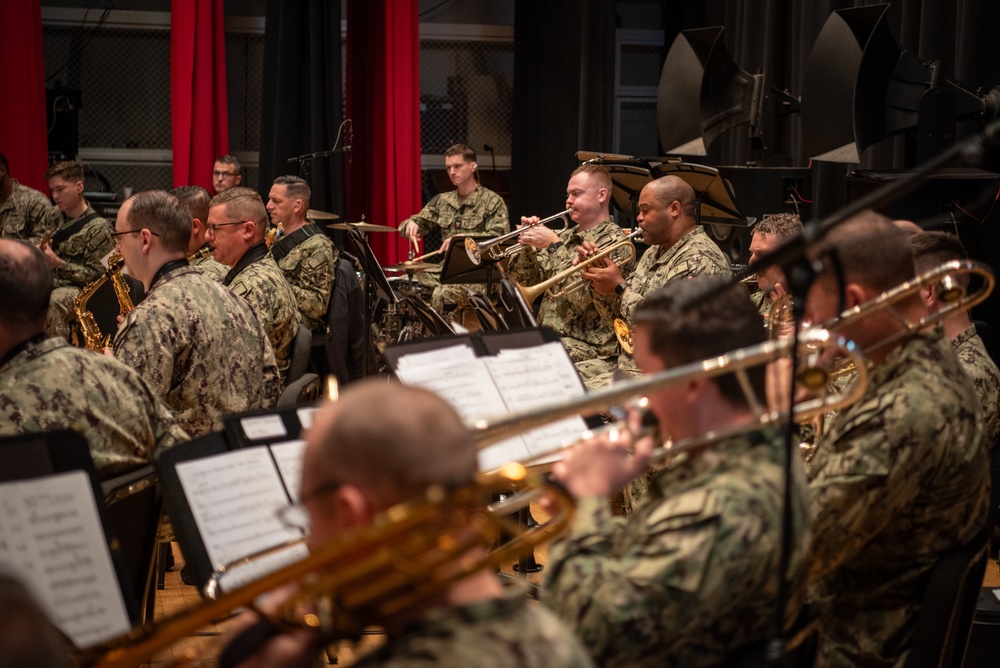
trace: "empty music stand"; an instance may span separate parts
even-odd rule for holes
[[[670,175],[674,175],[688,183],[695,191],[695,214],[696,224],[713,223],[741,227],[749,227],[755,222],[756,218],[748,218],[740,212],[730,185],[721,175],[717,169],[703,165],[679,162],[653,164],[651,171],[654,178]]]

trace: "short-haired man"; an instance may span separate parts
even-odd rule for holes
[[[162,191],[149,191],[135,195],[123,203],[116,221],[116,244],[131,275],[144,283],[147,295],[123,321],[114,340],[114,356],[137,371],[176,413],[189,434],[196,436],[220,429],[223,414],[273,406],[281,389],[272,350],[260,324],[245,303],[225,287],[189,266],[186,258],[191,229],[190,211],[174,196]]]
[[[212,178],[213,189],[216,195],[229,189],[240,185],[242,181],[242,176],[241,165],[238,159],[234,156],[226,154],[217,159],[214,164]]]
[[[695,193],[692,187],[679,177],[668,175],[647,183],[640,193],[636,221],[642,232],[642,241],[650,246],[639,261],[631,278],[627,282],[616,265],[593,266],[581,272],[599,294],[619,294],[621,315],[628,323],[635,309],[645,296],[676,278],[686,278],[699,275],[731,275],[729,260],[695,220]],[[617,358],[617,364],[608,365],[601,360],[592,360],[577,365],[588,388],[596,389],[609,383],[615,370],[620,369],[634,376],[638,370],[632,358],[623,351]],[[585,243],[579,252],[581,260],[596,247]]]
[[[48,242],[41,247],[53,271],[55,289],[52,294],[46,327],[47,335],[68,337],[71,322],[75,320],[73,301],[81,289],[101,276],[105,269],[101,260],[113,250],[110,224],[93,209],[83,196],[83,166],[76,162],[69,161],[55,163],[45,173],[52,196],[58,208],[58,213],[54,213],[57,227]]]
[[[579,501],[570,532],[551,546],[542,599],[581,637],[598,665],[645,666],[693,666],[726,665],[738,656],[763,662],[763,649],[777,615],[784,503],[786,449],[778,428],[763,427],[734,375],[694,378],[648,396],[662,436],[678,441],[700,437],[712,431],[746,430],[677,456],[671,466],[653,472],[646,495],[626,519],[612,517],[607,497],[644,471],[653,451],[653,439],[599,437],[572,449],[554,469],[554,475]],[[691,280],[676,280],[647,296],[633,311],[635,358],[643,373],[654,373],[761,343],[765,336],[759,313],[739,286],[685,310],[684,302],[722,278],[698,277]],[[792,617],[802,596],[797,586],[803,580],[808,544],[808,492],[800,460],[796,456],[791,469],[792,552],[787,575],[792,593],[786,609]],[[746,370],[758,398],[764,397],[764,370],[760,367]]]
[[[192,222],[191,237],[188,246],[188,261],[190,265],[216,281],[222,282],[228,272],[229,268],[215,261],[211,245],[207,238],[207,223],[211,196],[206,189],[199,186],[181,186],[171,191],[190,211]]]
[[[970,317],[968,310],[956,310],[943,321],[944,336],[952,343],[961,365],[972,381],[980,402],[986,427],[986,443],[989,448],[994,448],[1000,438],[1000,371],[989,355]],[[968,259],[968,254],[957,236],[940,231],[927,232],[921,231],[910,236],[910,243],[917,275],[924,274],[949,261]],[[930,314],[934,314],[947,305],[941,302],[938,284],[921,289],[920,296]],[[967,276],[962,276],[959,281],[967,287]]]
[[[337,402],[327,403],[316,416],[306,438],[300,501],[309,516],[309,544],[315,548],[342,537],[346,531],[370,525],[376,516],[394,505],[424,497],[431,486],[454,487],[473,483],[477,469],[477,457],[468,429],[450,406],[438,396],[426,390],[370,379],[347,387]],[[504,587],[494,573],[481,569],[425,594],[400,613],[383,618],[357,618],[356,623],[383,626],[389,641],[353,664],[359,667],[428,665],[506,668],[525,667],[586,667],[592,665],[578,641],[546,608],[528,602],[521,586]],[[312,667],[317,650],[305,637],[286,634],[264,646],[251,665]],[[415,584],[423,586],[434,577],[442,577],[454,565],[446,564]],[[407,410],[394,410],[375,415],[371,406],[405,406]]]
[[[311,190],[305,180],[296,176],[279,176],[270,188],[267,210],[274,225],[281,224],[283,235],[270,247],[271,254],[284,274],[295,296],[303,324],[315,333],[321,333],[326,324],[324,320],[329,304],[339,252],[320,227],[306,219],[311,197]]]
[[[155,452],[188,439],[173,414],[134,370],[108,357],[70,346],[64,338],[44,338],[45,317],[53,284],[50,268],[43,254],[36,248],[19,240],[3,239],[0,243],[0,356],[0,435],[13,435],[62,429],[76,430],[87,441],[97,470],[106,477],[151,462]]]
[[[8,159],[0,153],[0,238],[15,238],[39,244],[44,234],[53,231],[55,221],[52,204],[44,194],[32,188],[22,185],[11,176]]]
[[[750,247],[750,264],[758,261],[761,256],[769,254],[788,240],[802,233],[803,227],[800,217],[792,213],[778,213],[764,216],[752,229],[752,235]],[[787,284],[785,275],[780,265],[774,264],[756,273],[758,290],[750,297],[764,317],[768,316],[775,300],[786,292]]]
[[[297,333],[300,317],[295,296],[288,282],[270,254],[265,242],[268,215],[260,196],[250,188],[236,187],[215,196],[210,203],[208,230],[208,238],[213,245],[215,260],[231,268],[222,282],[248,304],[264,329],[271,343],[282,379],[286,378],[294,339]]]
[[[864,350],[871,368],[865,392],[858,402],[839,412],[819,442],[809,468],[812,526],[815,538],[810,563],[811,597],[822,619],[820,666],[904,665],[910,652],[915,624],[932,567],[945,554],[967,544],[984,526],[988,509],[989,461],[982,437],[982,421],[975,392],[950,345],[938,330],[906,334],[906,322],[916,322],[927,310],[916,296],[834,329]],[[885,217],[869,211],[847,220],[830,232],[814,256],[821,260],[836,252],[839,262],[827,262],[807,295],[805,316],[810,322],[823,323],[839,314],[841,307],[853,308],[914,277],[913,258],[906,234]],[[888,344],[884,341],[903,332],[904,336]]]
[[[400,223],[399,232],[414,242],[436,229],[440,229],[442,240],[442,252],[446,251],[454,235],[498,236],[508,231],[509,223],[507,207],[502,198],[496,193],[480,185],[476,178],[477,163],[475,150],[464,144],[456,144],[445,150],[445,167],[450,180],[457,189],[436,195],[417,213]],[[437,272],[420,272],[417,279],[434,289],[431,306],[440,313],[444,312],[446,301],[462,306],[467,303],[468,290],[482,290],[486,287],[480,284],[458,285],[441,285]]]
[[[572,210],[569,216],[573,224],[558,233],[543,225],[534,225],[540,220],[537,216],[521,218],[523,226],[527,224],[517,241],[530,249],[517,254],[510,262],[509,270],[521,285],[536,285],[571,267],[578,259],[577,249],[586,241],[603,248],[627,236],[611,217],[609,208],[612,186],[610,175],[606,167],[587,163],[573,171],[567,185],[566,207]],[[551,327],[557,332],[572,361],[577,362],[599,358],[609,361],[617,354],[618,346],[613,327],[614,316],[618,310],[618,295],[600,295],[588,289],[576,291],[555,299],[546,293],[542,296],[537,318],[539,325]],[[623,266],[627,276],[635,265],[634,258]],[[569,280],[580,280],[579,274],[573,274]]]

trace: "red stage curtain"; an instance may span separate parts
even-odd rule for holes
[[[8,160],[12,176],[22,183],[47,193],[47,184],[43,177],[48,164],[47,129],[40,0],[21,0],[0,3],[0,42],[3,46],[4,60],[4,88],[6,93],[0,106],[0,150]]]
[[[351,221],[358,221],[363,213],[367,222],[394,226],[421,208],[418,0],[347,0],[347,117],[352,119],[354,131],[353,162],[348,169],[348,216]],[[398,234],[381,233],[370,235],[373,251],[383,264],[394,263],[406,258],[406,240]]]
[[[171,15],[171,90],[173,177],[174,186],[199,185],[211,190],[211,172],[216,158],[229,152],[223,0],[173,0]]]

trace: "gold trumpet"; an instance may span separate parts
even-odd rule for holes
[[[494,418],[478,420],[471,425],[478,448],[482,449],[518,434],[573,415],[598,412],[632,399],[699,378],[711,378],[730,373],[735,374],[751,407],[761,416],[761,421],[777,419],[777,415],[765,412],[763,404],[753,391],[745,369],[771,363],[791,353],[792,343],[790,339],[779,339],[739,349],[704,360],[676,367],[623,382],[567,401],[541,406],[535,409]],[[868,382],[862,353],[854,343],[818,328],[801,333],[797,353],[811,360],[823,358],[814,354],[820,348],[835,348],[839,356],[852,361],[859,368],[858,381],[842,394],[822,396],[795,404],[794,419],[801,421],[848,406],[861,397]]]
[[[574,501],[564,490],[527,474],[523,466],[511,464],[491,473],[479,475],[477,481],[449,491],[436,485],[427,490],[424,497],[392,507],[377,517],[374,521],[314,550],[313,554],[215,600],[207,600],[159,624],[135,628],[129,634],[76,653],[77,665],[101,668],[132,668],[205,626],[283,585],[298,583],[297,594],[285,602],[272,622],[276,625],[313,628],[326,639],[358,637],[365,626],[384,622],[411,610],[452,583],[482,569],[496,568],[564,530],[572,519]],[[547,523],[524,529],[507,518],[543,494],[552,499],[558,509]],[[484,505],[484,498],[517,492],[498,504]],[[503,535],[514,537],[490,551]]]
[[[528,248],[520,243],[498,251],[498,246],[508,239],[518,236],[527,228],[545,224],[561,219],[563,223],[562,227],[554,231],[563,231],[569,226],[569,216],[574,209],[569,208],[559,213],[540,220],[536,223],[520,227],[507,233],[485,241],[479,242],[472,238],[465,238],[465,248],[471,262],[476,265],[481,264],[483,253],[488,252],[487,259],[498,260],[512,257]]]
[[[532,304],[536,298],[546,292],[551,298],[560,298],[584,288],[590,284],[584,278],[578,278],[561,285],[566,279],[575,274],[618,251],[625,248],[628,253],[626,256],[613,259],[614,263],[619,267],[625,265],[635,257],[636,251],[633,241],[641,235],[641,230],[636,230],[627,236],[600,248],[595,253],[584,260],[572,266],[533,286],[526,287],[514,282],[528,305]]]

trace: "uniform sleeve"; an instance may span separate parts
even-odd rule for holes
[[[495,237],[503,234],[509,231],[510,224],[508,210],[502,198],[494,193],[492,201],[484,214],[483,223],[483,234],[488,237]]]
[[[112,249],[114,245],[107,223],[104,219],[97,219],[86,226],[79,234],[79,252],[74,253],[74,259],[64,258],[60,256],[63,261],[55,270],[55,278],[73,285],[83,286],[99,278],[105,269],[101,261]]]
[[[32,198],[27,207],[25,213],[26,223],[28,227],[26,231],[29,236],[27,240],[34,245],[38,245],[45,234],[55,231],[57,225],[59,212],[58,207],[41,198]]]
[[[324,245],[318,245],[312,248],[304,250],[295,266],[285,273],[301,313],[310,323],[321,322],[327,311],[333,282],[333,269],[335,262],[329,248]]]
[[[418,228],[418,236],[423,237],[439,226],[440,213],[438,209],[440,194],[433,197],[419,212],[401,222],[398,229],[405,237],[405,227],[408,222],[413,222],[417,224]]]
[[[140,322],[138,315],[140,311],[135,309],[125,320],[115,336],[114,345],[114,356],[119,361],[135,370],[157,397],[167,397],[171,387],[174,359],[172,343],[164,335],[169,334],[170,323],[144,321]],[[163,330],[154,329],[154,326],[164,326]]]

